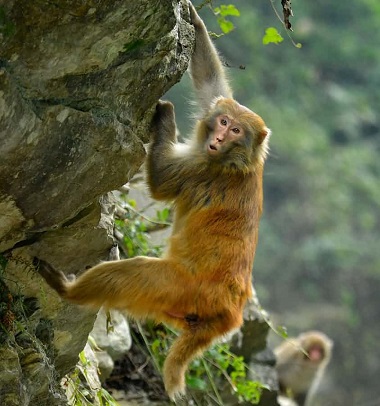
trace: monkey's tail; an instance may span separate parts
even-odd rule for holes
[[[190,362],[204,351],[212,342],[215,337],[208,332],[201,329],[191,330],[185,330],[174,342],[165,361],[163,369],[165,388],[170,398],[173,400],[184,395],[185,393],[185,373]]]

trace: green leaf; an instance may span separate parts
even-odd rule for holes
[[[224,34],[226,34],[233,30],[234,28],[234,24],[231,22],[227,20],[223,17],[219,17],[217,20],[220,27]]]
[[[253,404],[257,404],[261,398],[261,394],[263,386],[260,382],[251,381],[247,380],[247,381],[237,383],[236,387],[237,389],[238,394],[246,401],[252,402]]]
[[[240,12],[234,5],[230,4],[231,5],[221,5],[220,7],[216,7],[214,10],[215,14],[219,14],[224,17],[227,16],[240,16]]]
[[[85,365],[87,364],[87,360],[84,352],[85,351],[80,352],[79,357],[80,361]]]
[[[154,340],[151,346],[152,353],[156,355],[157,353],[158,355],[160,351],[162,351],[161,345],[161,341],[159,339],[155,339],[157,340]]]
[[[132,199],[129,199],[127,203],[131,206],[131,207],[136,209],[137,205],[136,200]]]
[[[270,43],[274,43],[277,44],[283,41],[283,38],[279,33],[276,28],[272,27],[270,27],[266,29],[265,34],[262,41],[264,45],[266,45]]]
[[[201,390],[205,390],[207,387],[207,385],[204,379],[199,378],[190,376],[188,376],[186,380],[188,386],[194,389]]]
[[[170,212],[169,208],[164,208],[163,210],[159,211],[157,211],[157,217],[159,221],[163,222],[167,221],[170,214]]]
[[[277,333],[284,338],[288,338],[288,334],[286,326],[278,326],[277,329]]]

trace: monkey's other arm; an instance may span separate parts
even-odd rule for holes
[[[190,159],[185,157],[188,155],[189,146],[177,142],[175,116],[173,104],[167,101],[159,101],[156,107],[156,111],[152,122],[151,133],[152,138],[148,153],[147,162],[147,180],[152,197],[159,200],[172,200],[176,198],[180,191],[181,183],[186,176],[190,172],[188,168]]]
[[[196,40],[195,47],[190,64],[190,70],[192,78],[199,104],[203,112],[207,112],[211,105],[214,98],[220,96],[231,98],[233,97],[231,89],[226,78],[224,70],[217,51],[210,38],[206,27],[204,23],[197,13],[193,5],[189,1],[190,16],[195,29],[195,34]]]

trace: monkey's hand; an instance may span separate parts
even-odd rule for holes
[[[189,7],[191,22],[194,26],[195,27],[199,27],[204,26],[204,24],[202,20],[199,16],[193,4],[189,1]]]
[[[160,144],[170,142],[176,142],[176,128],[174,108],[173,104],[167,101],[162,101],[160,100],[157,104],[155,113],[152,122],[151,128],[153,139],[154,144]]]
[[[173,105],[169,102],[163,101],[159,101],[156,107],[156,111],[152,121],[151,131],[152,137],[152,141],[148,153],[146,169],[147,169],[147,179],[152,197],[161,200],[172,200],[177,197],[183,180],[183,159],[176,156],[175,152],[177,145],[177,139],[174,109]]]
[[[56,270],[49,264],[43,260],[36,258],[35,257],[34,262],[36,265],[37,269],[40,274],[51,287],[58,292],[58,294],[64,297],[66,293],[68,283],[74,279],[75,279],[75,275],[70,275],[69,280],[63,272]]]

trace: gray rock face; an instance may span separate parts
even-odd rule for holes
[[[114,310],[109,310],[111,321],[110,331],[107,331],[107,316],[105,311],[102,308],[98,313],[91,335],[94,339],[98,347],[108,352],[113,360],[117,360],[127,353],[132,344],[132,340],[128,323],[124,315],[120,311]]]
[[[2,44],[0,53],[0,190],[1,196],[0,227],[1,249],[3,250],[28,237],[27,232],[37,233],[61,226],[83,211],[99,196],[125,183],[138,169],[144,157],[144,149],[141,141],[147,141],[150,119],[156,102],[163,93],[180,78],[186,68],[191,48],[192,38],[190,26],[182,20],[183,12],[187,17],[183,2],[176,3],[176,14],[169,2],[158,3],[153,1],[121,2],[62,1],[56,4],[46,1],[32,2],[19,0],[7,2],[1,7],[6,23],[10,28],[2,34]]]
[[[94,320],[94,313],[62,302],[37,274],[32,261],[33,257],[43,258],[56,268],[66,272],[76,272],[107,258],[108,252],[113,243],[113,201],[108,192],[125,184],[139,168],[145,156],[143,144],[149,140],[149,126],[157,101],[182,75],[186,69],[193,45],[193,33],[185,0],[162,2],[148,0],[135,1],[58,1],[0,0],[0,252],[4,253],[1,257],[0,279],[7,287],[1,296],[0,321],[11,315],[6,332],[0,336],[0,352],[6,360],[6,372],[0,379],[0,405],[45,405],[66,404],[59,387],[59,378],[77,362],[77,355],[83,348]],[[38,297],[38,303],[25,317],[15,309],[15,303],[24,306],[30,297]],[[17,326],[22,325],[28,340],[18,343],[22,331]]]
[[[96,345],[100,350],[95,352],[101,374],[100,375],[101,380],[104,381],[109,377],[112,372],[114,365],[114,361],[120,359],[128,352],[132,345],[132,340],[128,322],[125,316],[120,311],[114,310],[109,310],[110,321],[111,325],[108,326],[107,314],[103,308],[98,313],[90,336],[95,340]]]
[[[152,0],[127,1],[123,0],[0,0],[0,406],[43,406],[68,405],[60,385],[60,378],[73,368],[93,326],[96,313],[64,302],[46,284],[36,271],[34,256],[67,273],[75,273],[106,259],[113,244],[113,219],[114,203],[111,191],[125,184],[139,168],[145,157],[144,143],[149,141],[149,126],[157,101],[185,72],[191,53],[194,39],[185,0],[162,1]],[[249,360],[250,354],[264,348],[266,329],[259,321],[257,328],[247,321],[255,336],[242,341],[241,353]],[[258,377],[265,380],[264,373]]]

